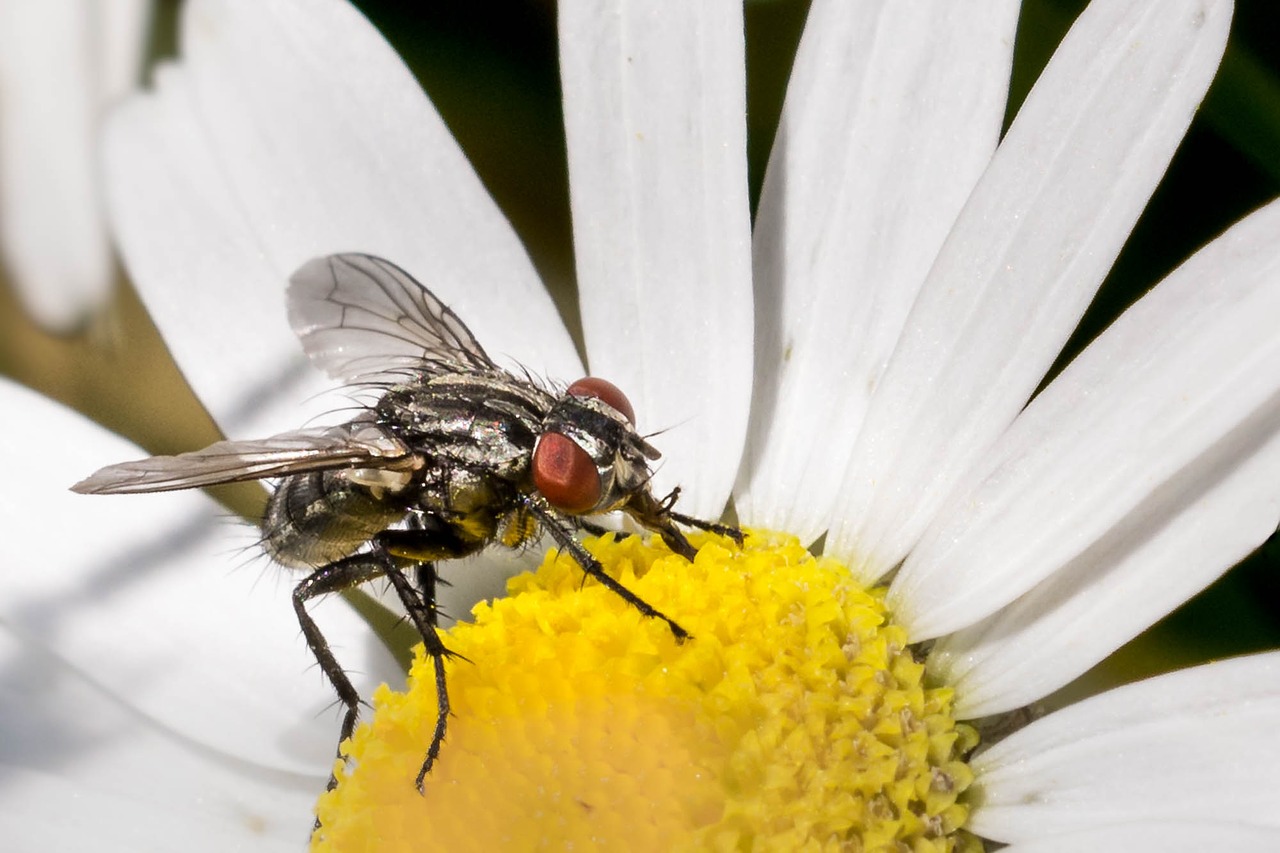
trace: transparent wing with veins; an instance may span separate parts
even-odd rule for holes
[[[201,450],[170,456],[159,456],[107,466],[72,487],[73,491],[85,494],[127,494],[187,489],[330,469],[353,468],[412,468],[417,461],[407,446],[371,424],[358,422],[341,426],[293,431],[260,440],[219,441]]]
[[[311,360],[333,377],[350,382],[403,382],[413,374],[433,374],[457,370],[498,369],[458,316],[404,270],[385,259],[358,253],[345,253],[316,258],[303,265],[291,278],[287,294],[289,321]]]

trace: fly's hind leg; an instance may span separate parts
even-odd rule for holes
[[[307,610],[306,603],[316,597],[348,589],[388,573],[389,567],[384,559],[367,554],[359,554],[335,562],[317,569],[295,587],[292,595],[295,612],[304,637],[321,670],[334,688],[346,709],[341,727],[337,754],[341,758],[341,746],[353,733],[358,716],[360,699],[359,694],[332,652],[327,641]],[[326,790],[332,790],[336,785],[336,777],[331,773]]]
[[[437,718],[431,741],[415,781],[418,792],[423,793],[425,778],[438,758],[446,732],[450,708],[445,668],[445,658],[458,656],[445,647],[436,627],[436,611],[434,599],[434,582],[431,586],[431,592],[425,594],[417,588],[399,571],[391,571],[386,574],[405,607],[410,618],[423,640],[425,652],[432,657],[435,678],[437,699]],[[419,572],[434,581],[434,568],[432,563],[424,563],[423,567],[431,567],[427,572]]]
[[[433,628],[438,628],[441,615],[448,615],[442,613],[437,596],[438,587],[451,585],[439,576],[434,560],[416,561],[413,567],[413,580],[424,607],[427,609],[427,620]],[[425,515],[413,514],[408,518],[408,528],[416,538],[426,538],[434,526]]]
[[[425,778],[438,758],[446,733],[450,709],[445,666],[446,658],[460,657],[446,648],[437,630],[436,584],[435,561],[470,555],[484,545],[484,539],[474,540],[463,536],[456,527],[429,515],[414,517],[409,529],[385,531],[375,539],[375,550],[386,555],[389,563],[393,557],[416,567],[417,587],[399,570],[387,570],[386,574],[423,641],[425,652],[433,659],[438,711],[432,738],[415,782],[419,792],[423,792]]]

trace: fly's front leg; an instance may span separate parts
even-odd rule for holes
[[[588,534],[597,538],[611,533],[614,537],[614,541],[621,541],[634,535],[631,531],[611,529],[583,518],[574,518],[573,523]]]
[[[686,526],[702,530],[733,539],[740,546],[744,544],[744,532],[739,528],[718,523],[705,521],[667,509],[667,516],[671,519]]]
[[[618,541],[633,534],[627,531],[610,529],[584,518],[578,518],[573,521],[577,526],[587,533],[593,536],[599,537],[609,533],[613,533]]]
[[[686,526],[691,527],[731,538],[740,546],[744,544],[744,534],[739,528],[714,522],[706,521],[674,511],[674,506],[680,495],[680,486],[675,486],[671,492],[658,503],[658,510],[659,514]]]
[[[696,556],[696,551],[672,521],[670,507],[679,492],[678,488],[659,503],[647,489],[639,491],[632,495],[623,509],[637,522],[646,528],[659,534],[663,540],[672,551],[692,562]]]
[[[341,744],[352,736],[358,716],[360,697],[354,686],[338,662],[319,628],[306,609],[306,602],[319,596],[348,589],[383,575],[389,567],[384,559],[368,554],[360,554],[340,560],[317,569],[295,587],[292,595],[295,612],[307,644],[325,676],[332,685],[346,708],[338,743],[338,756],[341,757]],[[331,772],[326,790],[332,790],[336,784],[336,778]]]
[[[691,636],[688,631],[663,613],[646,602],[604,571],[603,567],[574,537],[571,531],[555,512],[539,496],[531,495],[523,499],[526,507],[548,531],[559,547],[568,551],[584,572],[618,595],[634,607],[644,616],[659,619],[667,623],[677,640],[682,642]]]
[[[730,537],[740,545],[745,541],[741,530],[725,525],[700,520],[674,511],[673,507],[680,493],[678,486],[659,502],[648,490],[635,493],[623,508],[632,518],[645,527],[659,534],[672,551],[692,561],[696,555],[696,551],[681,531],[675,526],[675,522],[691,527]]]

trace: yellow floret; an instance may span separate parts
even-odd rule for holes
[[[468,659],[449,662],[448,681],[453,712],[443,750],[420,795],[413,784],[437,718],[432,661],[417,656],[406,694],[379,688],[373,722],[360,728],[349,745],[350,766],[338,766],[339,788],[320,797],[313,849],[328,851],[603,849],[666,850],[974,850],[978,843],[962,830],[968,811],[958,799],[973,778],[962,760],[975,743],[974,730],[951,721],[951,689],[924,687],[924,667],[913,658],[903,631],[888,621],[881,589],[863,590],[836,561],[813,557],[793,538],[753,533],[743,548],[726,539],[706,537],[693,565],[657,542],[608,536],[586,544],[613,577],[688,630],[694,638],[681,644],[662,621],[644,618],[621,598],[588,578],[567,554],[551,554],[537,572],[512,579],[508,597],[475,607],[473,623],[460,623],[446,633],[447,647]]]

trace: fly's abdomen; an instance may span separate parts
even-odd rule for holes
[[[371,490],[348,479],[348,472],[331,470],[305,473],[285,478],[269,500],[263,523],[265,549],[272,558],[284,565],[299,568],[317,568],[352,554],[376,535],[402,519],[407,511],[394,502],[375,495]]]

